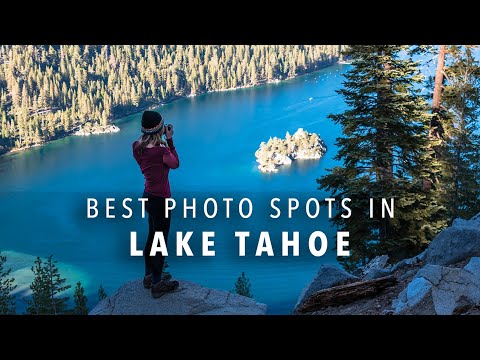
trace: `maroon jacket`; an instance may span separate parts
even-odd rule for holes
[[[161,197],[170,197],[171,195],[168,177],[169,169],[175,169],[179,167],[179,158],[173,143],[173,139],[167,139],[168,147],[164,146],[158,146],[150,148],[145,148],[143,154],[140,154],[136,149],[138,143],[136,140],[132,145],[133,155],[139,166],[145,178],[145,191],[153,195]]]

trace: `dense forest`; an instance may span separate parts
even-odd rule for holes
[[[365,264],[376,255],[387,254],[394,260],[412,256],[423,250],[434,237],[457,217],[468,219],[480,211],[480,127],[478,118],[480,113],[480,65],[473,46],[442,45],[433,47],[415,47],[403,45],[353,45],[344,53],[355,65],[346,73],[343,88],[338,91],[346,101],[348,109],[342,113],[329,115],[332,120],[341,125],[343,133],[337,140],[338,152],[335,158],[342,163],[317,181],[320,187],[336,198],[348,197],[352,199],[352,215],[346,219],[340,211],[332,220],[339,231],[349,231],[351,256],[340,260],[346,269],[352,270]],[[419,53],[436,62],[435,76],[429,78],[423,77],[414,55]],[[395,212],[393,218],[381,218],[380,203],[383,198],[395,198]],[[370,217],[369,198],[375,199],[374,216]],[[426,89],[426,93],[419,93],[422,88]]]
[[[202,45],[154,46],[131,45],[111,46],[68,45],[52,46],[17,45],[12,46],[2,45],[0,49],[0,152],[40,144],[68,133],[84,124],[104,127],[113,119],[135,111],[180,97],[242,86],[251,86],[267,81],[280,80],[315,70],[338,59],[341,47],[337,45],[248,45],[206,46]]]

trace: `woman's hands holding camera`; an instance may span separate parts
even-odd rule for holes
[[[165,135],[166,139],[170,139],[172,138],[174,133],[173,126],[174,125],[169,124],[167,125],[166,126],[165,131]]]

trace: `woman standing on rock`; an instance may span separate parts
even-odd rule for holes
[[[175,169],[179,167],[179,158],[173,142],[173,125],[165,125],[161,115],[154,111],[144,111],[141,126],[142,136],[132,144],[133,154],[145,178],[145,185],[143,198],[147,198],[146,209],[148,213],[149,231],[144,251],[145,269],[145,274],[143,282],[145,288],[150,289],[153,297],[157,298],[168,292],[174,291],[179,285],[178,281],[172,281],[170,274],[163,274],[164,256],[159,252],[154,256],[150,256],[150,252],[154,238],[155,232],[162,232],[166,243],[167,242],[171,217],[165,215],[165,199],[171,196],[168,174],[170,169]],[[165,134],[166,142],[161,138]]]

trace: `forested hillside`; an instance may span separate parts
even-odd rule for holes
[[[206,46],[201,45],[175,46],[87,46],[72,45],[50,46],[13,46],[1,45],[0,50],[0,151],[40,144],[70,132],[82,124],[105,125],[114,118],[182,96],[242,86],[249,86],[276,79],[283,79],[314,70],[338,59],[340,47],[329,45]]]

